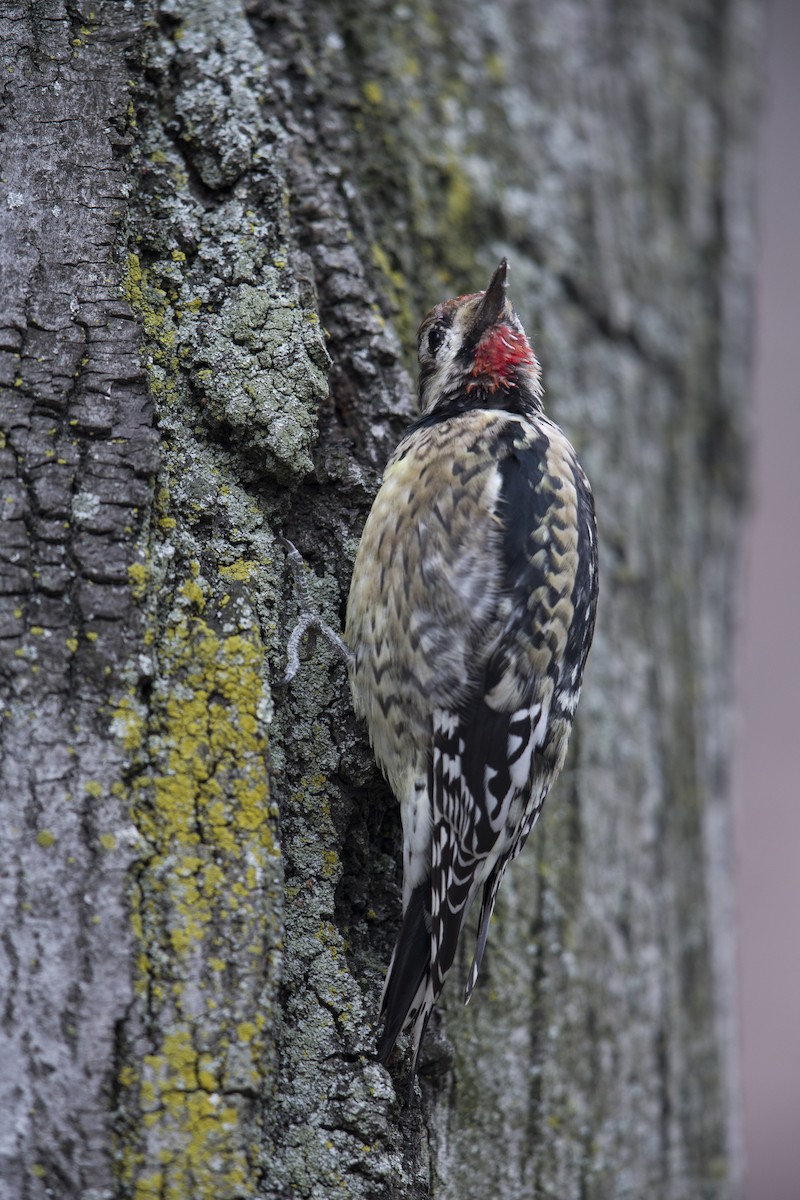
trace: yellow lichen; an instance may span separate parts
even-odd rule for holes
[[[205,605],[205,596],[202,588],[198,582],[193,578],[186,581],[181,589],[181,593],[187,600],[201,611]]]
[[[255,560],[239,559],[228,565],[222,565],[219,569],[222,576],[239,581],[245,582],[249,581],[253,573],[258,568],[258,564]]]
[[[258,1078],[264,1049],[264,1024],[255,989],[230,995],[228,973],[233,968],[241,973],[254,946],[262,956],[267,932],[262,893],[265,872],[275,853],[268,797],[265,731],[258,715],[262,697],[262,649],[255,633],[224,635],[196,610],[209,607],[198,564],[194,564],[177,593],[191,604],[174,607],[171,623],[159,633],[159,669],[166,685],[154,695],[146,724],[132,696],[117,705],[114,724],[128,751],[149,746],[148,767],[134,784],[133,818],[148,847],[147,868],[132,895],[134,933],[140,943],[135,991],[162,1012],[160,1039],[140,1062],[126,1063],[124,1081],[130,1111],[141,1113],[121,1151],[123,1182],[136,1200],[155,1195],[153,1179],[158,1178],[158,1197],[237,1198],[257,1195],[254,1156],[246,1152],[249,1102],[243,1097],[221,1099],[225,1047],[235,1044],[246,1058],[240,1068],[247,1078]],[[191,1003],[183,993],[197,962],[206,963],[202,1010],[197,1010],[194,983]]]
[[[470,183],[458,164],[453,164],[449,173],[448,183],[446,195],[446,218],[448,225],[452,228],[463,227],[471,214],[473,206],[473,193]]]
[[[146,566],[142,563],[137,562],[130,565],[127,569],[128,576],[131,583],[131,589],[134,600],[138,601],[142,599],[146,592],[148,574]]]
[[[130,753],[139,749],[142,745],[143,733],[143,721],[141,713],[130,696],[124,696],[120,699],[114,714],[114,724],[116,732],[120,736],[125,750]]]
[[[407,281],[402,271],[393,266],[389,255],[380,243],[373,241],[370,251],[373,262],[383,276],[385,293],[391,305],[398,331],[403,341],[413,340],[415,328],[415,318],[412,308]]]
[[[324,850],[322,855],[323,859],[323,875],[327,878],[332,878],[338,873],[339,867],[339,857],[335,850]]]
[[[364,83],[362,89],[364,97],[368,104],[376,106],[381,105],[384,101],[384,93],[381,84],[373,79]]]

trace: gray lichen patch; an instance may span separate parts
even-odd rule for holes
[[[266,471],[283,483],[297,482],[314,468],[309,452],[317,437],[316,405],[327,396],[327,382],[323,368],[328,359],[317,322],[301,309],[296,295],[286,296],[285,286],[278,287],[277,272],[271,271],[261,288],[245,283],[233,288],[218,312],[197,323],[198,346],[194,361],[194,378],[198,405],[210,418],[227,426],[239,446],[258,453]]]
[[[243,9],[213,0],[206,3],[161,3],[161,13],[177,22],[170,37],[162,37],[151,48],[151,61],[162,69],[172,69],[191,84],[178,90],[174,98],[174,115],[180,140],[204,184],[213,191],[228,188],[260,162],[267,162],[272,155],[266,148],[272,130],[263,113],[268,74],[266,65],[255,44]]]

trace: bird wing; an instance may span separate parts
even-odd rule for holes
[[[437,997],[454,957],[463,920],[480,885],[486,883],[477,950],[467,990],[472,990],[488,933],[489,921],[503,871],[530,831],[552,780],[561,767],[592,629],[576,637],[574,624],[593,624],[596,593],[596,559],[592,497],[568,441],[553,424],[545,421],[512,424],[505,436],[505,451],[493,467],[501,476],[496,512],[504,533],[498,545],[502,583],[493,620],[483,632],[484,644],[475,647],[474,661],[480,666],[466,701],[454,710],[439,708],[434,713],[434,744],[429,777],[433,828],[431,874],[431,961],[433,994]]]

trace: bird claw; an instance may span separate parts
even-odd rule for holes
[[[299,552],[292,542],[280,534],[278,539],[286,550],[287,558],[295,579],[295,589],[300,610],[300,617],[289,638],[287,645],[287,669],[280,686],[288,686],[298,673],[300,665],[299,648],[303,636],[311,629],[318,631],[333,648],[338,652],[348,665],[352,659],[351,652],[340,636],[321,616],[314,606],[310,593],[305,573],[305,563]]]

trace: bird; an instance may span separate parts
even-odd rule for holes
[[[344,638],[354,709],[366,720],[374,754],[400,806],[403,840],[403,916],[381,996],[377,1060],[386,1065],[402,1032],[411,1034],[411,1087],[417,1071],[422,1038],[453,962],[467,912],[481,894],[477,941],[463,994],[467,1004],[478,979],[499,888],[508,865],[520,852],[563,765],[595,625],[598,590],[597,530],[592,490],[567,436],[543,411],[540,365],[508,297],[508,262],[504,257],[485,290],[439,302],[422,321],[417,335],[419,413],[390,458],[359,542],[347,604]]]

